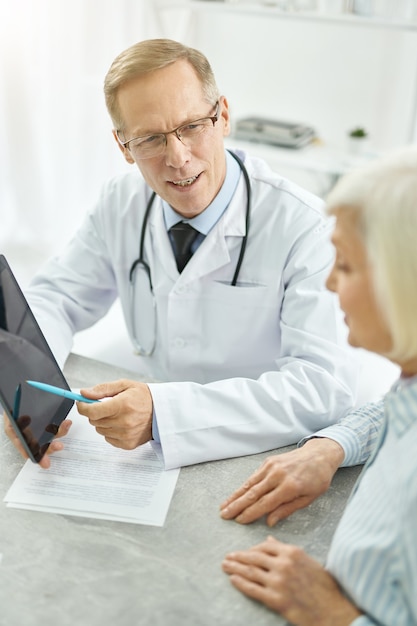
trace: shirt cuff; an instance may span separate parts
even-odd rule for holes
[[[363,461],[358,458],[358,450],[360,450],[360,445],[357,436],[352,430],[339,425],[335,425],[324,428],[311,435],[304,438],[298,443],[298,448],[305,444],[309,440],[315,438],[328,438],[334,440],[342,447],[345,454],[344,459],[340,466],[340,468],[363,463]]]
[[[157,423],[155,410],[153,410],[152,423],[152,436],[153,440],[160,444],[160,439],[158,425]]]

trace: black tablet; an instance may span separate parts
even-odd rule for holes
[[[0,254],[0,401],[25,449],[32,461],[37,462],[41,460],[60,425],[75,402],[34,388],[27,384],[25,380],[35,380],[48,383],[69,390],[68,384],[4,256]]]

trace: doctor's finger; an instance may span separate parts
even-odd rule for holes
[[[81,394],[88,398],[93,399],[101,399],[105,397],[113,397],[125,391],[135,385],[135,382],[127,379],[118,379],[120,380],[106,382],[98,384],[92,387],[87,388],[83,388],[80,390]]]
[[[38,465],[44,469],[49,469],[51,463],[50,456],[55,452],[63,450],[64,446],[62,442],[57,440],[53,440],[50,444],[47,451],[39,462]]]
[[[95,428],[98,433],[106,437],[111,437],[121,439],[136,439],[141,438],[142,434],[148,425],[138,420],[134,425],[127,427],[122,423],[118,422],[100,421],[89,420],[91,425]]]
[[[95,421],[116,419],[120,413],[120,409],[116,400],[110,398],[102,402],[89,403],[77,401],[77,410],[79,414],[88,418],[90,422]]]
[[[53,439],[57,439],[65,437],[68,433],[72,425],[72,421],[69,419],[65,419],[60,425],[58,431]]]
[[[3,413],[3,420],[4,430],[8,437],[13,440],[13,439],[17,437],[9,419],[9,418],[6,413]]]
[[[72,421],[66,418],[60,425],[58,431],[49,445],[46,454],[44,455],[39,463],[40,467],[47,469],[51,466],[50,457],[54,452],[60,451],[64,449],[64,444],[59,440],[67,435],[72,425]]]
[[[151,424],[146,420],[137,420],[133,426],[126,428],[124,424],[117,423],[113,425],[107,423],[103,427],[101,422],[97,422],[96,424],[90,420],[90,422],[95,428],[97,432],[113,445],[127,449],[133,449],[140,445],[149,441],[152,437],[152,431]]]
[[[144,416],[137,412],[134,412],[117,408],[113,411],[109,412],[108,410],[98,409],[90,410],[91,405],[88,405],[83,414],[87,417],[91,425],[97,428],[112,430],[121,434],[128,434],[136,430],[140,430],[147,421],[147,416]],[[111,400],[105,403],[111,405]]]

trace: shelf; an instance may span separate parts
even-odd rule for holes
[[[285,11],[272,4],[218,1],[214,0],[195,0],[172,2],[162,0],[158,2],[158,9],[187,9],[196,12],[215,12],[232,13],[251,16],[257,16],[287,20],[315,22],[372,28],[382,28],[417,31],[417,21],[393,20],[376,16],[372,17],[358,15],[349,13],[331,14],[322,13],[318,11]]]
[[[371,149],[362,155],[353,155],[342,149],[323,144],[319,141],[314,141],[303,148],[297,149],[286,148],[260,142],[245,141],[238,139],[232,135],[225,138],[225,147],[231,149],[240,149],[252,156],[262,158],[278,173],[285,172],[289,170],[297,170],[310,173],[316,176],[326,176],[326,181],[321,183],[321,190],[314,189],[313,192],[324,197],[340,177],[355,168],[363,165],[382,154]]]
[[[232,135],[225,138],[225,143],[227,147],[233,147],[240,148],[250,153],[255,153],[270,161],[272,160],[286,164],[296,168],[306,169],[320,173],[328,173],[334,175],[341,175],[353,168],[379,155],[376,151],[370,150],[362,156],[351,155],[347,151],[321,144],[320,141],[313,142],[302,148],[296,149],[277,146],[260,142],[245,141],[238,139]]]

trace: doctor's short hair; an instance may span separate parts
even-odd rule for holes
[[[123,131],[123,122],[118,105],[118,89],[129,81],[140,76],[165,67],[179,60],[186,60],[194,69],[202,85],[204,96],[208,104],[214,105],[220,96],[213,71],[207,58],[199,51],[174,40],[166,39],[151,39],[138,42],[119,54],[113,62],[105,77],[104,86],[105,99],[107,108],[116,130]],[[171,94],[167,93],[167,99]]]
[[[391,333],[393,341],[393,347],[387,357],[403,361],[417,357],[417,152],[417,147],[407,147],[396,151],[348,174],[338,181],[327,197],[327,214],[334,215],[340,211],[351,211],[357,216],[357,223],[372,269],[373,280],[376,297]]]

